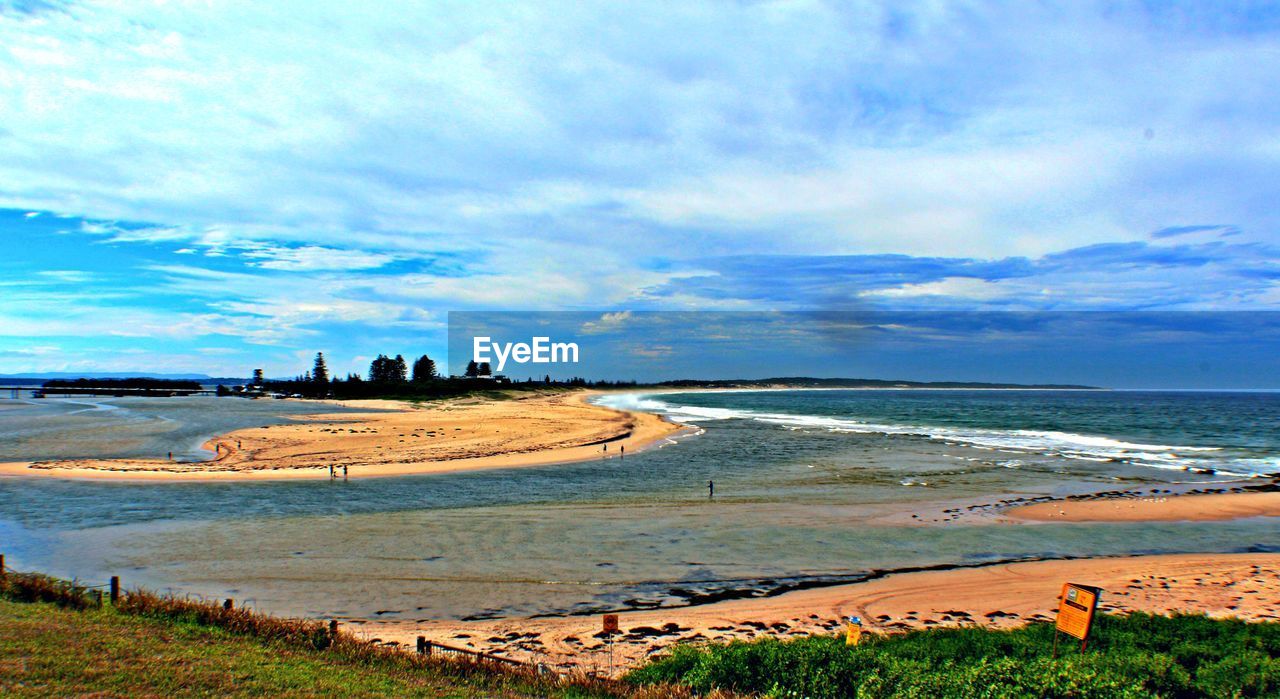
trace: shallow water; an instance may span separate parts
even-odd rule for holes
[[[140,484],[0,479],[0,546],[17,564],[93,580],[120,573],[127,583],[242,599],[279,613],[407,619],[566,612],[677,603],[702,595],[772,590],[789,585],[852,579],[877,569],[1039,557],[1159,552],[1263,550],[1280,542],[1280,517],[1229,522],[1104,525],[913,524],[892,511],[937,511],[941,503],[1180,482],[1213,482],[1221,476],[1180,470],[1142,458],[1095,461],[1039,447],[995,446],[921,428],[1050,431],[1045,424],[1009,427],[997,424],[929,425],[920,412],[944,416],[970,409],[998,416],[1051,410],[1055,398],[985,392],[941,392],[934,399],[912,391],[691,395],[612,399],[683,414],[706,432],[621,459],[556,466],[408,478],[225,484]],[[1242,437],[1163,433],[1151,432],[1151,410],[1197,409],[1144,395],[1110,393],[1094,410],[1143,416],[1094,433],[1066,420],[1051,430],[1152,446],[1216,448],[1234,458],[1274,458],[1255,421],[1272,419],[1277,399],[1222,397],[1198,410],[1235,411]],[[894,429],[872,430],[812,421],[810,417],[892,425]],[[881,410],[912,413],[909,420],[847,406],[869,400]],[[700,408],[789,416],[693,415]],[[1203,467],[1202,451],[1160,451]],[[707,499],[707,480],[716,481],[716,499]]]
[[[163,458],[171,451],[177,460],[204,460],[214,456],[200,446],[211,437],[238,429],[285,423],[296,417],[309,414],[350,412],[341,406],[293,401],[196,396],[166,398],[77,396],[36,399],[0,399],[0,462],[89,458]]]

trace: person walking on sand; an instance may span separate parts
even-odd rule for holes
[[[168,460],[171,461],[173,460],[173,456],[171,451],[169,452],[168,453]]]
[[[708,495],[709,499],[713,499],[714,495],[714,483],[712,480],[708,480]]]

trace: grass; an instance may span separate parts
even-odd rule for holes
[[[194,600],[130,591],[115,605],[98,605],[95,593],[70,582],[37,574],[11,573],[0,577],[0,696],[79,696],[112,697],[235,696],[310,697],[338,696],[439,697],[648,697],[689,696],[687,689],[663,686],[644,687],[580,676],[561,677],[484,661],[434,656],[427,657],[369,643],[341,633],[334,638],[320,622],[279,618]]]
[[[817,636],[785,641],[771,639],[675,648],[670,654],[630,673],[626,679],[634,684],[681,683],[699,692],[719,688],[745,693],[784,697],[1280,697],[1280,623],[1249,623],[1190,615],[1160,616],[1137,613],[1124,616],[1103,616],[1097,621],[1086,653],[1064,636],[1056,659],[1052,657],[1053,627],[1044,623],[1003,631],[979,628],[937,629],[892,636],[874,636],[854,648],[846,647],[841,637]]]
[[[484,689],[504,690],[501,686],[467,686],[452,679],[418,673],[396,672],[275,644],[192,623],[168,622],[122,614],[109,608],[81,611],[65,609],[47,603],[24,604],[0,600],[0,695],[9,696],[289,696],[342,696],[355,695],[471,697],[485,695]]]

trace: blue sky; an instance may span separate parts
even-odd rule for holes
[[[431,3],[415,8],[354,8],[348,3],[69,2],[0,0],[0,371],[121,370],[295,373],[322,349],[338,371],[364,370],[377,352],[444,354],[448,310],[621,310],[1280,311],[1280,6],[1274,3],[981,2]],[[978,360],[956,370],[998,379]],[[851,373],[896,370],[868,360]]]

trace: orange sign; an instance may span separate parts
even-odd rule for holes
[[[860,623],[846,623],[846,627],[845,642],[847,646],[855,646],[859,644],[862,634],[862,627]]]
[[[607,634],[615,633],[619,632],[619,618],[617,614],[607,614],[603,616],[603,632]]]
[[[1095,587],[1070,583],[1065,583],[1062,591],[1056,625],[1057,630],[1082,640],[1086,638],[1091,628],[1094,615],[1102,589]]]

